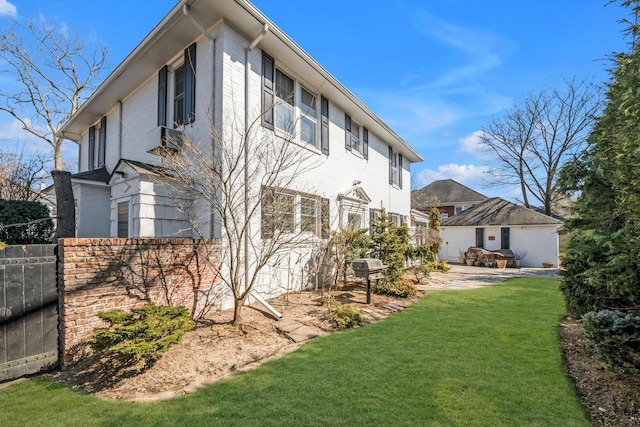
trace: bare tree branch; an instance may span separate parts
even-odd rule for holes
[[[222,243],[221,261],[223,272],[219,277],[234,298],[234,324],[241,324],[241,309],[250,293],[259,281],[265,267],[274,268],[295,250],[315,249],[320,238],[321,231],[317,223],[296,221],[295,217],[301,210],[304,197],[313,204],[311,213],[320,222],[321,198],[300,187],[300,177],[317,166],[315,154],[296,143],[294,135],[273,132],[262,128],[260,117],[245,128],[238,120],[227,135],[220,135],[210,123],[211,141],[193,141],[186,133],[175,144],[182,147],[176,151],[166,151],[158,171],[159,183],[171,189],[174,194],[174,200],[199,236],[206,237],[206,229],[213,226],[201,208],[213,209],[220,223]],[[244,249],[248,242],[248,252]]]
[[[588,135],[603,102],[599,88],[585,81],[565,80],[565,82],[565,88],[550,91],[544,89],[529,97],[505,112],[503,116],[493,120],[480,134],[480,140],[487,150],[496,156],[492,182],[496,184],[518,186],[521,192],[524,206],[531,207],[530,196],[542,204],[547,214],[553,213],[555,203],[563,197],[556,189],[556,180],[559,169],[565,162],[584,149]]]
[[[63,140],[56,134],[94,87],[100,77],[100,73],[106,66],[107,52],[105,47],[92,46],[77,34],[70,36],[63,30],[43,20],[32,20],[24,24],[16,20],[7,20],[11,25],[0,27],[0,66],[2,71],[14,77],[16,84],[0,87],[0,111],[9,114],[19,123],[22,129],[51,146],[54,154],[54,169],[62,169],[61,149]]]

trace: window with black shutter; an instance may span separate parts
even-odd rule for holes
[[[321,96],[321,149],[322,153],[328,155],[329,153],[329,102],[327,98]]]
[[[92,126],[89,128],[88,141],[88,165],[87,170],[95,170],[95,148],[96,130],[96,126]]]
[[[107,121],[106,115],[101,118],[100,125],[98,141],[98,168],[103,167],[105,164],[106,140]]]
[[[196,82],[196,44],[194,43],[185,50],[185,57],[184,61],[185,65],[184,79],[185,85],[184,91],[185,115],[184,124],[191,123],[195,120]]]
[[[362,153],[364,158],[368,160],[368,149],[369,143],[368,141],[369,137],[369,133],[367,128],[363,128],[363,149]]]
[[[158,126],[166,126],[167,106],[167,93],[168,95],[167,86],[168,68],[166,65],[160,69],[158,75],[158,89],[157,122]]]
[[[262,57],[262,125],[272,130],[274,129],[274,91],[275,81],[274,77],[275,73],[275,64],[273,58],[263,52]]]

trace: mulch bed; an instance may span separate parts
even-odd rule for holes
[[[584,408],[594,426],[604,426],[627,427],[640,426],[640,374],[628,374],[611,371],[595,359],[584,339],[584,332],[582,326],[572,318],[567,318],[561,325],[560,333],[566,372],[574,385]]]

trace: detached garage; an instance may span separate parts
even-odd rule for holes
[[[439,254],[440,260],[445,260],[449,262],[457,262],[459,255],[459,251],[465,251],[470,247],[480,247],[488,250],[511,249],[514,253],[527,254],[522,260],[522,266],[529,267],[542,267],[542,263],[550,263],[557,268],[559,264],[559,231],[563,225],[562,221],[534,210],[517,205],[500,198],[490,198],[455,216],[448,219],[441,224],[441,232],[443,240],[442,249]]]

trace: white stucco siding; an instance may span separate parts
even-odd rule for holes
[[[558,225],[510,225],[509,247],[514,252],[527,252],[526,256],[522,261],[522,266],[529,267],[541,267],[543,262],[550,262],[557,266],[559,253]],[[484,248],[488,250],[495,250],[500,249],[501,245],[500,235],[502,227],[475,227],[451,226],[441,228],[443,244],[438,258],[451,262],[457,262],[458,250],[466,251],[470,246],[476,246],[476,228],[484,228]],[[494,239],[490,240],[491,235]]]

